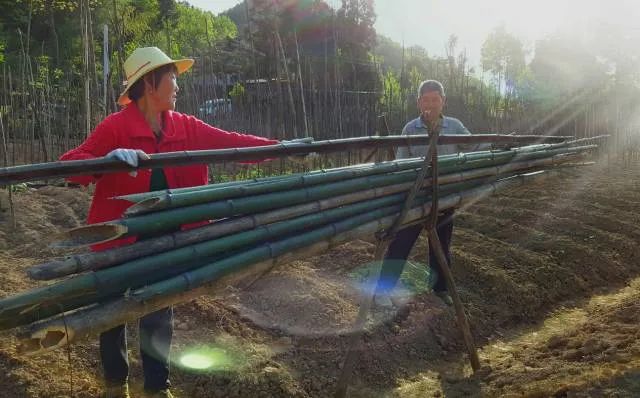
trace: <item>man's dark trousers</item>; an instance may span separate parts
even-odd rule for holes
[[[387,250],[383,263],[378,283],[376,289],[376,293],[388,294],[395,286],[403,270],[407,259],[424,226],[423,224],[418,224],[403,229],[399,231]],[[448,263],[451,265],[450,254],[450,247],[453,229],[453,220],[454,210],[446,210],[438,217],[436,230],[446,257]],[[434,268],[438,271],[438,279],[433,289],[436,292],[442,292],[447,290],[446,282],[439,268],[439,263],[431,246],[431,242],[429,242],[429,267]]]

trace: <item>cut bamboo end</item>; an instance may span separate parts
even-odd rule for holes
[[[34,280],[48,280],[62,276],[69,275],[80,271],[78,260],[72,256],[67,258],[33,266],[27,269],[26,272],[29,277]]]
[[[168,203],[165,198],[159,197],[153,197],[141,201],[126,209],[125,216],[133,216],[150,212],[159,210],[165,207]]]
[[[61,326],[51,326],[49,328],[38,330],[29,336],[21,336],[17,348],[17,352],[22,355],[27,356],[35,356],[61,348],[67,345],[69,341],[74,341],[74,330]]]
[[[110,223],[102,223],[83,226],[66,231],[59,235],[56,242],[50,245],[53,247],[58,248],[73,248],[102,243],[117,239],[127,233],[128,229],[126,226],[120,224]]]

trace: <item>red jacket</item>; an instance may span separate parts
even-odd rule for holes
[[[106,117],[80,146],[62,155],[60,160],[77,160],[101,157],[118,148],[133,149],[140,149],[149,154],[175,151],[216,149],[270,145],[279,142],[266,138],[229,132],[213,127],[194,117],[171,111],[163,112],[164,129],[162,139],[158,142],[148,123],[136,105],[132,103],[122,110]],[[148,192],[150,187],[151,170],[139,169],[136,177],[132,177],[126,172],[105,174],[100,176],[80,176],[68,178],[70,181],[86,185],[96,182],[95,191],[86,223],[92,224],[120,218],[124,212],[132,203],[122,200],[109,199],[115,196],[125,195],[135,193]],[[169,188],[180,188],[208,184],[208,169],[206,164],[191,165],[163,168]],[[134,242],[135,238],[131,237],[94,246],[93,250],[102,250]]]

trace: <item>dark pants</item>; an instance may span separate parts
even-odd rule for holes
[[[419,224],[402,229],[399,231],[387,250],[382,266],[380,276],[376,289],[376,293],[389,293],[395,286],[404,268],[407,259],[424,226],[425,225]],[[436,230],[446,257],[448,263],[451,265],[450,252],[450,247],[453,229],[453,218],[454,210],[444,212],[438,217]],[[438,272],[438,279],[435,284],[433,290],[439,292],[447,290],[446,282],[440,270],[436,255],[429,241],[429,266]]]
[[[156,391],[168,388],[170,384],[169,379],[169,354],[173,331],[173,310],[171,306],[146,315],[139,320],[139,337],[144,376],[144,389],[148,391]],[[121,325],[100,334],[100,350],[105,379],[106,383],[112,385],[123,384],[127,381],[129,368],[127,349],[126,325]]]

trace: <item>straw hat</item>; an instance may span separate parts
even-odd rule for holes
[[[174,63],[177,69],[177,73],[180,74],[188,70],[194,63],[194,59],[187,59],[173,60],[169,57],[157,47],[145,47],[141,48],[137,48],[127,59],[124,63],[124,69],[126,78],[125,87],[118,100],[118,104],[125,105],[132,102],[128,95],[128,91],[133,85],[138,80],[147,73],[159,67],[169,64]]]

